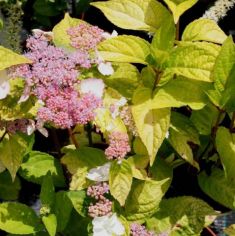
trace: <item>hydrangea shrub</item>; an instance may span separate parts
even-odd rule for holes
[[[72,18],[68,15],[49,32],[35,30],[27,40],[25,53],[21,55],[0,46],[1,137],[0,148],[0,198],[4,200],[0,205],[0,229],[12,235],[81,235],[108,236],[199,235],[205,227],[211,233],[209,226],[220,213],[203,200],[193,196],[164,197],[172,183],[174,169],[186,164],[196,173],[199,185],[203,192],[215,201],[230,209],[234,209],[235,186],[234,182],[235,162],[234,124],[235,118],[235,47],[231,36],[227,36],[214,21],[205,17],[195,20],[185,28],[180,38],[178,31],[178,23],[181,15],[196,3],[196,0],[185,0],[181,1],[165,0],[169,10],[156,0],[109,0],[90,4],[101,10],[112,23],[121,28],[146,32],[152,37],[148,40],[132,35],[118,35],[116,31],[110,34],[79,19]],[[40,195],[32,207],[17,201],[21,186],[21,178],[40,186]],[[47,137],[53,134],[58,153],[48,153],[34,150],[35,132]],[[67,138],[62,145],[58,145],[57,130],[67,131]]]

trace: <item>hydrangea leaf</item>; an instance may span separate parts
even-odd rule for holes
[[[45,175],[46,176],[48,172],[50,172],[52,176],[54,185],[59,187],[63,187],[65,184],[65,180],[63,174],[62,168],[59,162],[59,161],[49,154],[37,151],[31,151],[26,157],[24,161],[21,165],[20,171],[20,175],[27,180],[34,183],[41,184],[42,184],[43,179]]]
[[[0,144],[0,159],[3,164],[9,171],[11,175],[13,182],[14,180],[17,172],[22,162],[24,156],[32,147],[34,140],[34,136],[29,136],[22,134],[18,133],[20,134],[15,134],[10,136],[6,136]]]
[[[204,108],[200,110],[196,110],[192,111],[192,115],[191,115],[190,119],[193,123],[201,135],[210,135],[212,128],[215,124],[219,113],[219,111],[216,107],[211,104],[209,104],[204,107]]]
[[[187,105],[193,109],[198,110],[203,108],[208,102],[208,98],[206,94],[205,93],[208,89],[212,87],[212,85],[211,84],[200,81],[193,80],[182,77],[177,77],[176,79],[172,80],[166,84],[162,86],[157,89],[153,99],[152,108],[155,109],[170,107],[176,107],[187,106]]]
[[[164,0],[165,2],[168,6],[172,12],[173,14],[175,24],[177,23],[181,15],[195,4],[196,4],[198,0]]]
[[[56,215],[54,214],[50,214],[46,216],[44,216],[42,217],[42,221],[44,224],[50,236],[55,236],[56,234],[57,222]]]
[[[235,235],[235,224],[233,224],[228,227],[224,229],[224,233],[226,233],[226,235],[231,236]]]
[[[178,47],[173,50],[170,54],[170,56],[166,65],[166,69],[164,72],[163,77],[169,73],[184,76],[190,79],[198,80],[208,82],[213,82],[213,78],[211,78],[211,72],[214,66],[215,60],[218,55],[220,48],[219,46],[211,43],[203,42],[196,42],[192,43],[188,42],[183,42],[185,43],[180,43]]]
[[[39,107],[39,104],[36,103],[34,99],[30,97],[27,101],[20,103],[18,103],[23,92],[24,87],[24,83],[23,79],[15,78],[17,79],[12,79],[8,82],[10,82],[10,92],[6,98],[1,100],[0,101],[0,108],[1,106],[0,113],[1,119],[8,120],[13,120],[21,118],[33,118],[36,114]]]
[[[62,20],[54,27],[52,31],[53,33],[53,41],[56,46],[64,48],[68,50],[75,50],[70,44],[70,37],[67,33],[67,31],[69,28],[77,26],[82,23],[86,23],[85,22],[79,19],[73,18],[70,17],[68,13],[66,13],[63,20]]]
[[[108,131],[108,132],[112,132],[117,131],[126,133],[127,131],[126,127],[125,125],[120,117],[113,118],[108,108],[100,108],[96,110],[96,115],[94,123],[100,128],[100,131],[104,133]],[[104,101],[105,103],[105,98]]]
[[[194,126],[192,122],[185,116],[179,113],[173,112],[171,118],[171,127],[169,131],[170,132],[169,141],[172,146],[181,157],[186,161],[196,168],[199,169],[199,165],[198,164],[194,159],[193,153],[191,148],[189,144],[190,142],[196,144],[200,145],[199,135],[197,130]]]
[[[150,45],[148,42],[141,38],[136,36],[126,35],[121,35],[123,36],[119,36],[109,39],[108,39],[100,43],[98,46],[99,53],[102,58],[107,61],[116,62],[138,63],[143,64],[147,64],[146,60],[148,55],[150,54]]]
[[[109,181],[110,191],[115,200],[116,198],[122,207],[125,203],[127,197],[131,189],[132,181],[132,170],[130,165],[128,161],[123,159],[121,163],[116,162],[118,161],[113,162],[110,168],[110,172]]]
[[[234,99],[235,87],[234,83],[235,67],[235,45],[234,45],[232,37],[228,37],[223,44],[220,52],[216,60],[213,71],[211,76],[215,82],[214,85],[215,90],[211,90],[207,93],[210,98],[214,104],[219,106],[221,109],[225,109],[229,112],[231,112],[235,110]]]
[[[72,204],[75,209],[81,216],[85,217],[86,215],[86,210],[85,208],[89,207],[88,206],[86,202],[86,200],[87,196],[85,191],[81,190],[82,191],[69,191],[67,194],[68,198],[71,200]]]
[[[31,61],[27,58],[23,56],[16,53],[15,53],[9,49],[5,48],[2,46],[0,46],[0,59],[1,57],[0,64],[0,71],[10,67],[14,65],[24,64],[27,63],[31,63]]]
[[[183,196],[181,197],[171,198],[162,200],[160,204],[160,208],[149,220],[148,218],[146,222],[149,229],[153,230],[157,233],[166,232],[170,235],[200,235],[200,233],[204,227],[206,223],[206,218],[208,215],[212,216],[217,214],[207,203],[200,199],[189,196]],[[190,232],[192,234],[186,234]],[[185,217],[186,220],[182,219]]]
[[[221,162],[222,162],[225,173],[226,178],[231,181],[234,181],[235,163],[234,158],[235,160],[235,134],[230,133],[229,130],[223,127],[219,127],[216,134],[216,147],[220,157]]]
[[[209,176],[204,172],[200,173],[198,177],[198,182],[200,187],[203,191],[205,193],[214,200],[224,206],[228,208],[233,209],[235,208],[235,188],[234,181],[228,181],[228,180],[225,176],[223,171],[217,168],[213,168],[212,171],[211,175]]]
[[[158,49],[158,50],[169,51],[173,48],[176,34],[176,30],[174,22],[172,16],[170,16],[165,20],[163,21],[161,25],[157,30],[155,33],[151,43],[152,47]]]
[[[55,213],[57,220],[57,230],[58,232],[62,232],[66,227],[69,221],[72,210],[73,207],[71,202],[67,195],[67,192],[63,191],[60,191],[56,193],[55,198]]]
[[[134,66],[130,64],[126,63],[123,63],[119,64],[113,65],[115,71],[112,75],[107,78],[104,79],[105,83],[106,84],[110,87],[115,89],[116,90],[122,95],[127,98],[131,98],[135,89],[137,88],[140,77],[140,75],[137,68]]]
[[[23,204],[14,202],[9,202],[7,203],[1,203],[0,206],[0,229],[13,234],[31,234],[35,233],[41,229],[40,221],[33,210],[29,207]]]
[[[162,4],[154,0],[112,0],[104,2],[95,2],[90,4],[96,7],[101,10],[104,14],[112,23],[121,28],[135,30],[143,30],[147,31],[154,32],[161,26],[162,22],[170,17],[170,13]]]
[[[169,127],[170,119],[170,108],[156,109],[152,109],[152,90],[144,87],[139,87],[135,92],[133,98],[132,114],[140,137],[142,141],[146,147],[150,158],[150,165],[152,165],[155,159],[156,154],[162,143],[165,138],[166,133]]]
[[[185,41],[204,41],[221,44],[224,42],[227,37],[226,35],[214,21],[209,19],[197,19],[189,24],[185,29],[182,36],[182,40]]]
[[[16,177],[13,183],[12,180],[10,173],[8,171],[4,171],[4,172],[0,174],[0,198],[4,200],[15,200],[18,198],[19,192],[21,188],[21,185],[20,180],[16,175]]]
[[[48,173],[43,179],[41,189],[40,196],[40,200],[42,204],[48,206],[51,211],[54,205],[55,199],[55,191],[52,177],[50,173]]]
[[[165,193],[164,183],[165,184],[170,179],[165,179],[161,181],[149,180],[141,181],[143,180],[135,180],[133,183],[131,191],[126,201],[125,208],[125,216],[127,220],[131,221],[144,220],[148,217],[155,213],[162,198]]]
[[[87,168],[89,169],[104,165],[107,161],[107,160],[103,151],[95,148],[87,147],[82,147],[77,150],[72,150],[68,152],[62,157],[61,162],[67,167],[68,171],[72,174],[76,174],[77,170],[83,168]]]

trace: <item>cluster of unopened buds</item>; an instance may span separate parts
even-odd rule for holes
[[[131,151],[131,149],[129,143],[129,138],[127,133],[117,131],[113,131],[109,136],[109,147],[105,150],[105,154],[107,158],[107,159],[111,160],[113,159],[122,160],[127,154],[127,153]]]
[[[132,223],[131,226],[131,236],[154,236],[156,235],[152,232],[147,230],[145,226],[135,223]]]
[[[92,202],[88,208],[88,215],[93,218],[98,217],[109,215],[113,214],[112,213],[112,201],[111,201],[104,196],[104,195],[109,193],[109,186],[106,182],[102,182],[92,186],[88,187],[87,191],[87,195],[93,198],[98,201],[94,204]]]

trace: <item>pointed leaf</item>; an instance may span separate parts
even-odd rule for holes
[[[198,177],[198,182],[201,189],[210,197],[217,202],[228,208],[233,209],[235,208],[235,186],[234,181],[228,181],[228,180],[225,176],[223,171],[217,168],[212,170],[212,174],[209,176],[204,172],[201,173]]]
[[[220,47],[216,45],[211,43],[201,42],[197,42],[193,43],[182,43],[171,53],[164,72],[165,76],[169,73],[180,75],[184,76],[188,78],[208,82],[212,82],[211,74],[216,58],[218,55]]]
[[[0,159],[3,164],[9,171],[11,175],[13,182],[14,180],[17,172],[22,162],[24,156],[29,150],[31,146],[32,149],[33,140],[34,142],[34,138],[33,136],[29,136],[22,134],[16,134],[9,136],[5,136],[4,140],[1,142],[0,147]]]
[[[109,182],[110,190],[111,193],[114,198],[117,199],[121,206],[123,206],[125,203],[127,197],[131,189],[132,181],[132,170],[130,164],[125,160],[124,160],[119,164],[117,161],[112,163],[110,170]]]
[[[185,41],[206,41],[215,43],[222,44],[227,37],[226,35],[215,22],[215,21],[208,19],[197,19],[189,24],[185,29],[182,36],[182,40]]]
[[[55,199],[55,195],[53,181],[52,176],[49,174],[47,174],[43,179],[42,185],[41,188],[40,196],[40,200],[42,204],[47,206],[51,208],[53,207]]]
[[[152,165],[158,150],[160,147],[165,137],[167,131],[169,127],[170,117],[170,109],[167,108],[163,109],[152,109],[152,97],[151,99],[152,92],[150,89],[141,87],[136,90],[133,99],[132,114],[140,137],[142,141],[146,147],[150,158],[150,165]]]
[[[98,47],[99,53],[103,59],[107,61],[118,62],[136,63],[147,64],[146,59],[147,57],[150,53],[150,45],[148,42],[141,38],[136,36],[126,35],[121,35],[123,36],[118,36],[104,41],[99,44]]]
[[[53,180],[54,185],[59,187],[63,187],[65,183],[65,182],[61,165],[60,165],[59,161],[49,154],[37,151],[31,151],[26,158],[26,159],[22,165],[21,164],[20,175],[27,180],[34,183],[41,184],[43,180],[43,177],[49,172],[51,173]]]
[[[165,179],[161,181],[148,180],[144,181],[138,180],[134,182],[130,193],[127,199],[125,206],[125,216],[127,220],[131,221],[144,220],[148,217],[155,213],[162,198],[165,193],[164,184],[170,179]]]
[[[54,43],[57,47],[61,47],[70,50],[75,50],[70,44],[70,37],[67,33],[67,30],[72,27],[77,26],[82,23],[86,23],[85,22],[79,19],[73,18],[70,17],[68,13],[66,13],[63,20],[60,21],[53,29],[53,41]]]
[[[43,215],[42,220],[50,236],[54,236],[56,235],[57,221],[55,214],[49,214],[48,216],[44,216]]]
[[[150,229],[160,233],[159,230],[165,231],[170,233],[170,235],[188,235],[183,233],[179,234],[175,233],[181,230],[184,232],[184,226],[189,227],[192,234],[189,235],[199,235],[206,223],[206,216],[210,215],[217,215],[217,213],[205,202],[197,198],[189,196],[180,197],[165,199],[160,203],[160,208],[157,212],[153,217],[147,220],[147,227]],[[182,222],[183,217],[187,217],[187,225],[181,225],[178,227],[180,221]],[[165,222],[164,228],[158,228],[163,223],[161,222]]]
[[[153,0],[111,0],[104,2],[94,2],[90,4],[98,8],[99,8],[112,23],[121,28],[135,30],[143,30],[147,31],[154,32],[159,28],[162,22],[170,16],[170,14],[166,8],[162,4],[157,1]]]
[[[23,56],[19,55],[8,49],[3,47],[4,46],[0,46],[0,71],[10,67],[14,65],[24,64],[27,63],[31,63],[31,61],[27,58]]]
[[[34,211],[29,207],[23,204],[14,202],[10,202],[8,203],[1,203],[0,206],[0,229],[13,234],[32,234],[40,230],[41,228],[40,222]]]
[[[19,192],[21,188],[21,185],[20,180],[16,175],[16,177],[13,183],[12,180],[10,173],[8,171],[4,171],[4,172],[0,174],[0,198],[4,200],[15,200],[18,198]]]
[[[196,168],[199,169],[199,165],[198,164],[194,159],[193,153],[191,148],[189,144],[190,142],[196,144],[200,144],[198,131],[197,130],[192,123],[186,116],[182,115],[179,113],[174,112],[173,114],[172,112],[171,123],[169,141],[172,146],[181,157]]]
[[[164,0],[172,12],[173,14],[175,24],[177,23],[181,15],[195,4],[199,0]]]
[[[172,80],[158,89],[157,89],[153,99],[153,104],[152,108],[154,109],[170,107],[178,107],[187,106],[187,105],[193,109],[198,110],[203,108],[208,102],[208,98],[206,94],[204,93],[212,86],[208,83],[204,83],[206,82],[191,80],[183,77],[179,77],[177,78]]]
[[[230,181],[234,181],[235,184],[234,174],[235,172],[235,134],[230,133],[229,130],[223,127],[221,127],[217,130],[216,137],[216,144],[217,150],[219,154],[225,173],[226,178]]]

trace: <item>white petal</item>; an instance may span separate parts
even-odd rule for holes
[[[113,30],[113,32],[111,34],[107,32],[104,32],[102,35],[103,38],[107,39],[112,38],[118,36],[118,35],[117,31]]]
[[[111,63],[110,62],[106,62],[105,64],[105,62],[101,62],[100,64],[99,62],[98,68],[99,72],[103,75],[112,75],[114,72],[114,70]]]
[[[9,81],[5,81],[1,83],[0,86],[0,99],[2,99],[6,98],[10,91],[10,86]]]
[[[123,106],[127,103],[127,99],[125,97],[121,97],[116,103],[115,105],[120,106],[118,107]]]
[[[109,172],[111,164],[110,162],[107,163],[102,166],[97,166],[99,167],[95,168],[90,169],[86,177],[91,180],[100,182],[104,181],[108,181],[109,179]]]
[[[125,229],[124,227],[119,220],[116,215],[117,214],[113,214],[110,219],[110,223],[109,223],[113,233],[119,236],[119,235],[123,235],[125,233]]]
[[[82,80],[80,86],[82,94],[83,93],[91,93],[99,98],[101,98],[103,95],[104,88],[104,84],[103,80],[99,79],[92,78],[88,79]]]
[[[27,134],[30,135],[35,131],[35,122],[33,120],[29,120],[30,123],[27,127]]]

